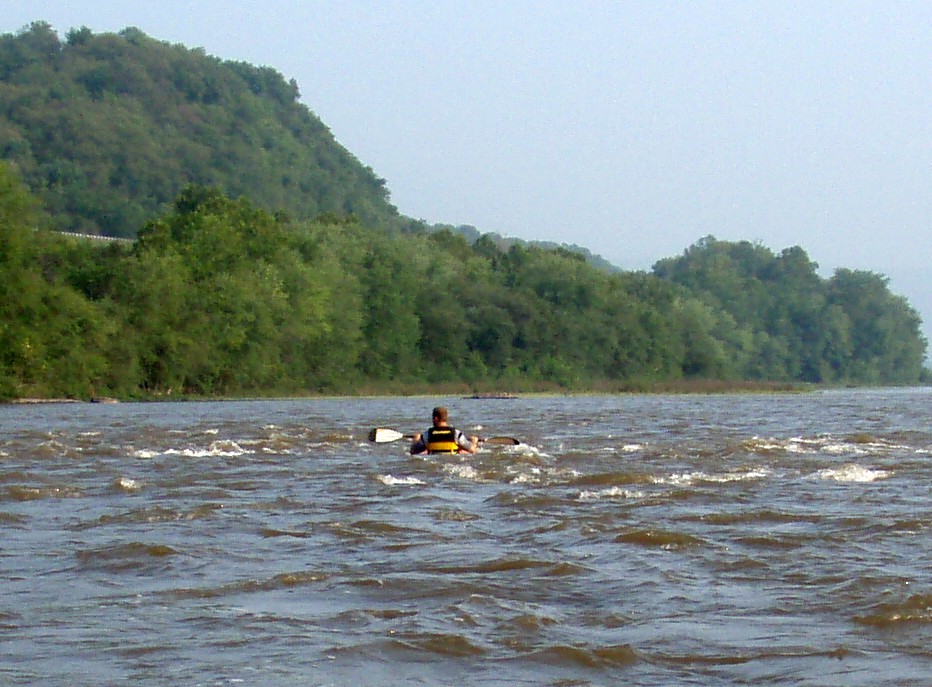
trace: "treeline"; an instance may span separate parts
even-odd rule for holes
[[[659,262],[652,273],[607,273],[567,250],[514,246],[502,251],[488,236],[471,243],[453,232],[391,235],[332,214],[302,223],[201,186],[184,189],[169,212],[143,226],[136,242],[101,244],[41,230],[41,209],[8,165],[0,165],[0,396],[149,397],[170,394],[227,395],[422,389],[432,384],[459,382],[474,388],[621,388],[665,380],[696,379],[799,381],[830,383],[914,383],[920,380],[925,345],[915,312],[875,274],[843,270],[823,281],[801,248],[791,248],[776,256],[762,246],[705,239],[677,258]]]

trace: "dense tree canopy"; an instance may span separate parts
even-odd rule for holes
[[[296,222],[204,187],[188,187],[178,196],[171,211],[145,224],[134,243],[99,243],[37,229],[36,205],[8,166],[0,168],[0,396],[108,394],[122,396],[345,392],[360,388],[403,388],[461,381],[473,387],[623,388],[627,385],[688,378],[827,382],[910,383],[919,381],[925,348],[916,314],[876,274],[841,270],[829,281],[820,279],[803,251],[794,247],[776,256],[760,246],[705,239],[679,258],[660,261],[653,273],[605,273],[571,252],[514,245],[504,250],[483,237],[473,244],[451,232],[391,235],[364,227],[356,220],[326,215],[309,222]]]
[[[733,367],[728,373],[753,379],[796,379],[809,382],[908,383],[920,379],[926,342],[920,334],[920,317],[903,298],[889,292],[887,279],[871,272],[840,269],[827,281],[818,276],[817,267],[800,247],[787,248],[777,256],[767,248],[744,241],[735,243],[723,242],[708,237],[686,250],[682,257],[661,260],[653,267],[655,275],[683,286],[716,310],[730,315],[732,336],[743,341],[731,357]]]
[[[47,23],[37,22],[17,35],[0,35],[0,158],[13,163],[30,190],[41,199],[58,229],[111,236],[133,236],[146,221],[167,210],[182,188],[191,183],[216,187],[232,197],[247,196],[262,208],[307,220],[325,212],[356,215],[371,226],[400,226],[404,223],[389,201],[385,183],[336,142],[328,128],[299,101],[298,87],[271,68],[218,60],[199,50],[160,42],[131,27],[117,34],[94,34],[86,28],[70,31],[64,43]]]

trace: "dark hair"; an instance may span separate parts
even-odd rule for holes
[[[447,408],[442,406],[438,406],[433,409],[432,414],[432,418],[443,422],[447,421],[448,417],[448,412]]]

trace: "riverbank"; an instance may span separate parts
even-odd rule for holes
[[[61,397],[27,397],[8,399],[0,403],[23,405],[140,402],[234,401],[256,399],[268,400],[283,399],[408,397],[458,397],[471,400],[508,399],[537,396],[569,396],[635,394],[694,394],[699,395],[745,393],[804,393],[826,387],[800,383],[714,380],[674,380],[668,381],[611,383],[574,387],[566,387],[544,383],[499,387],[475,386],[462,383],[429,384],[425,383],[355,386],[342,393],[313,391],[288,393],[274,392],[237,395],[205,396],[190,394],[148,394],[123,398],[95,397],[86,399]]]

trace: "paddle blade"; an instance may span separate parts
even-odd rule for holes
[[[393,429],[387,428],[376,428],[371,430],[369,436],[369,440],[376,443],[383,443],[392,442],[406,437],[407,436]]]
[[[495,445],[518,445],[522,442],[516,438],[501,436],[496,436],[480,439],[483,443]]]

